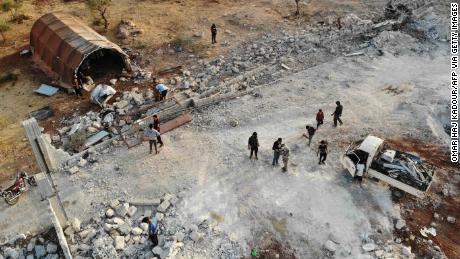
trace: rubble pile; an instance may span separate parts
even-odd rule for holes
[[[401,54],[404,52],[414,51],[415,52],[420,51],[420,48],[418,44],[416,39],[407,34],[397,31],[384,31],[377,36],[378,37],[373,38],[372,43],[378,48],[384,50],[393,54]]]
[[[118,131],[111,126],[120,127],[121,131],[124,132],[130,129],[133,122],[130,116],[123,116],[131,111],[145,104],[153,103],[155,98],[154,93],[152,89],[146,89],[142,91],[135,87],[128,91],[123,92],[121,97],[117,97],[115,102],[111,105],[106,105],[105,108],[98,112],[90,111],[80,117],[76,113],[73,118],[68,119],[63,122],[65,126],[59,129],[57,135],[52,135],[51,140],[54,145],[64,147],[67,151],[74,152],[79,152],[73,145],[73,138],[81,136],[86,140],[104,131],[108,132],[101,140],[103,141],[109,139],[111,136],[118,135]],[[122,115],[123,119],[119,119]]]
[[[13,242],[8,242],[10,243],[0,245],[0,259],[18,259],[22,258],[29,259],[56,259],[63,258],[63,254],[56,237],[53,229],[52,229],[43,235],[36,236],[30,237],[32,236],[21,235]]]
[[[178,255],[189,257],[216,255],[212,258],[234,258],[241,250],[236,243],[232,242],[222,233],[210,226],[206,220],[196,224],[184,223],[179,221],[175,206],[180,198],[170,194],[166,194],[160,199],[152,199],[141,205],[136,206],[129,203],[116,200],[111,201],[102,213],[100,218],[93,218],[91,222],[85,225],[77,225],[70,223],[64,230],[70,249],[75,258],[154,258],[174,258]],[[159,242],[158,246],[153,248],[153,244],[148,235],[148,224],[142,222],[144,217],[149,217],[158,224],[159,229],[158,234]]]

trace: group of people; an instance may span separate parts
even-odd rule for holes
[[[280,157],[282,157],[283,165],[282,169],[285,173],[288,168],[289,155],[290,151],[286,144],[282,143],[282,138],[278,138],[274,143],[272,147],[273,153],[274,151],[273,157],[272,166],[278,166],[278,162]],[[311,146],[312,139],[319,127],[324,124],[324,114],[321,108],[316,115],[316,121],[317,123],[316,128],[307,124],[306,128],[307,132],[302,135],[308,139],[308,145]],[[257,132],[253,132],[251,136],[248,141],[248,149],[250,149],[250,154],[249,158],[252,159],[253,155],[257,161],[258,159],[258,152],[259,144]],[[328,144],[325,140],[321,140],[316,153],[319,158],[318,164],[324,164],[327,158],[328,150]],[[343,123],[341,119],[343,108],[342,104],[337,100],[335,111],[330,115],[333,116],[334,127],[337,127],[337,122],[339,122],[341,126]]]

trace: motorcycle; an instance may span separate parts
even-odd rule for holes
[[[4,198],[7,204],[12,205],[16,204],[18,201],[21,194],[27,191],[28,187],[28,185],[33,186],[37,186],[37,184],[36,180],[34,176],[28,176],[26,172],[21,172],[16,178],[16,179],[13,185],[8,188],[4,190],[3,191],[0,185],[0,197]]]

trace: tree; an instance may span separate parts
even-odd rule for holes
[[[112,2],[112,0],[87,0],[86,3],[89,8],[94,12],[97,12],[104,22],[104,29],[106,29],[107,30],[109,22],[108,21],[107,15],[108,9],[110,6]]]
[[[296,6],[296,10],[295,15],[300,15],[299,4],[300,0],[295,0]]]
[[[2,38],[2,40],[3,44],[6,40],[6,38],[4,34],[4,33],[10,29],[9,25],[4,21],[0,20],[0,35]]]

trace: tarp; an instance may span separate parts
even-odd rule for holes
[[[99,106],[104,107],[106,102],[116,93],[116,90],[110,86],[106,85],[97,85],[95,89],[91,92],[91,101],[96,104],[101,105]]]
[[[118,54],[122,57],[126,69],[131,71],[131,66],[128,55],[117,45],[111,42],[101,35],[71,15],[66,13],[49,13],[44,15],[36,21],[32,27],[30,35],[30,45],[33,52],[33,59],[45,73],[58,80],[61,86],[68,88],[72,88],[74,84],[74,77],[83,61],[91,54],[102,49],[111,50]]]

